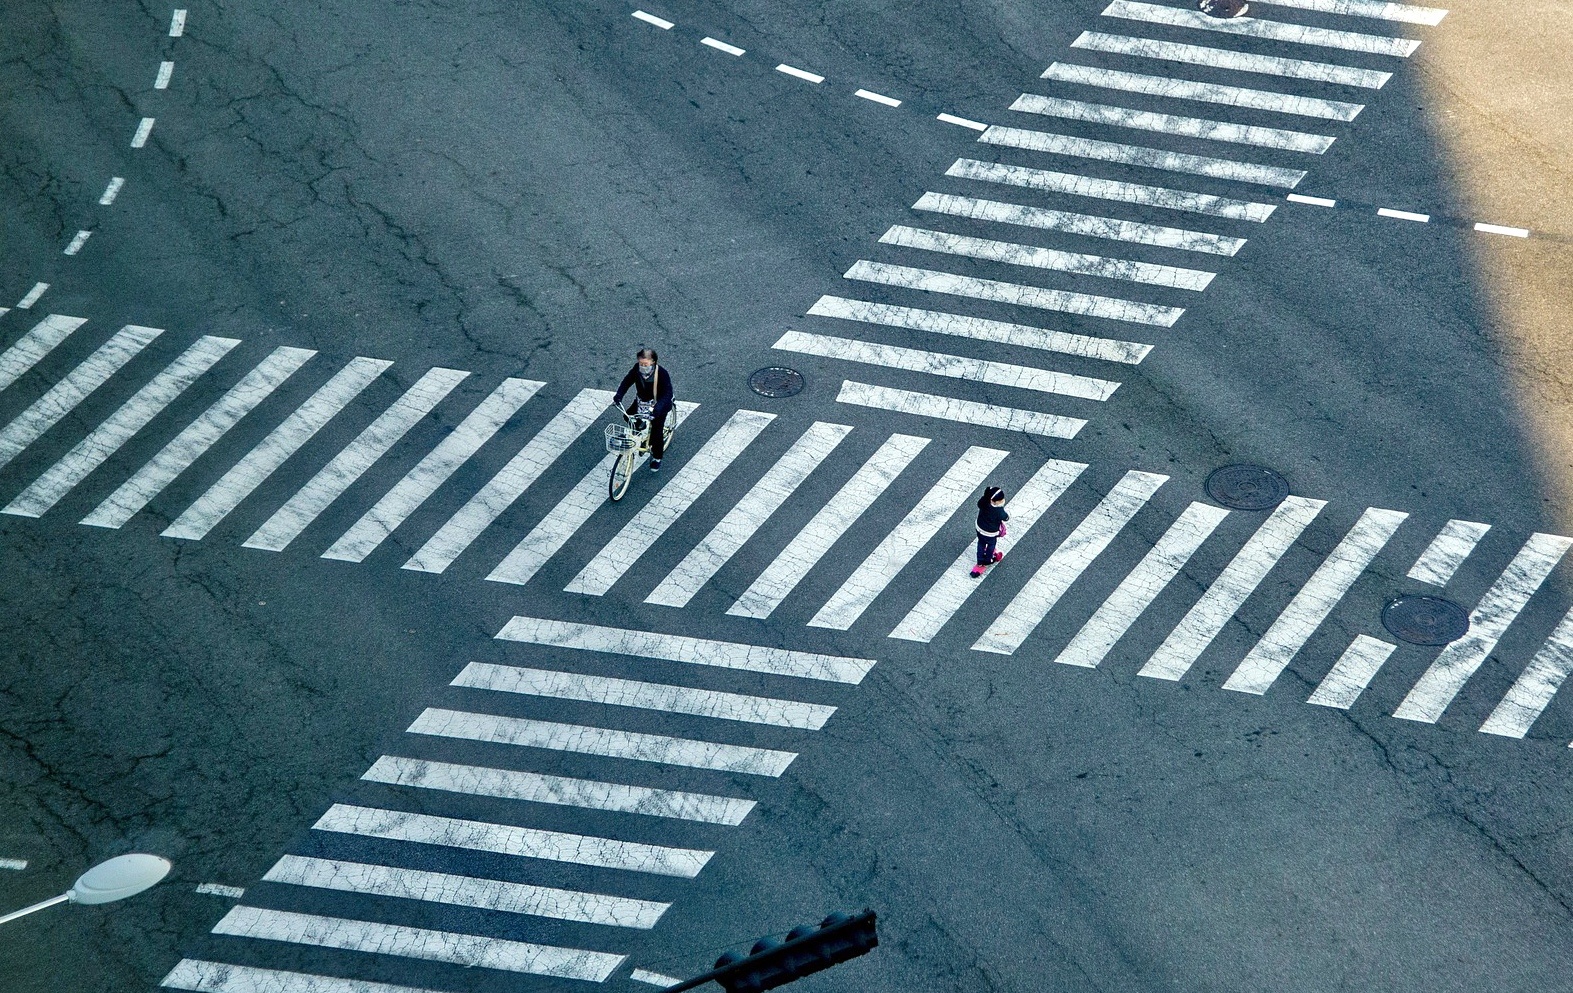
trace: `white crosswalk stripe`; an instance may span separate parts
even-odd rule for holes
[[[1443,9],[1374,0],[1262,0],[1263,3],[1275,6],[1308,10],[1317,12],[1434,26],[1439,24],[1448,11]]]
[[[1490,529],[1490,525],[1454,519],[1447,522],[1441,531],[1420,556],[1407,574],[1409,578],[1439,586],[1445,586],[1482,538]]]
[[[1212,281],[1214,273],[1179,267],[1056,250],[1040,247],[960,235],[895,224],[881,236],[880,243],[1015,265],[1110,279],[1121,280],[1200,292]]]
[[[182,959],[161,982],[162,987],[202,993],[438,993],[429,989],[402,986],[379,982],[342,978],[193,959]]]
[[[1307,171],[1170,151],[1142,146],[1080,138],[1049,132],[998,126],[991,126],[978,140],[986,143],[1076,158],[1083,158],[1245,183],[1292,189],[1307,176]]]
[[[1174,210],[1258,223],[1266,222],[1277,206],[1192,192],[1078,175],[1003,163],[991,163],[962,157],[948,168],[946,175],[1031,189]]]
[[[1373,54],[1407,57],[1419,47],[1420,42],[1409,39],[1319,28],[1256,18],[1214,18],[1197,10],[1176,8],[1130,0],[1114,0],[1102,13],[1106,16],[1162,25],[1208,31],[1268,40]]]
[[[750,490],[715,527],[655,588],[644,602],[682,608],[781,506],[853,429],[849,426],[817,422],[804,433],[787,453],[774,463]]]
[[[1526,604],[1573,544],[1573,538],[1536,532],[1526,543],[1470,614],[1470,629],[1464,636],[1446,646],[1393,713],[1395,717],[1434,724],[1468,680],[1483,663]]]
[[[844,380],[836,402],[996,428],[1003,430],[1066,439],[1072,438],[1087,424],[1085,420],[944,396],[885,387]]]
[[[72,411],[163,332],[159,329],[126,325],[0,431],[0,467],[7,465],[19,454]]]
[[[0,392],[9,387],[85,323],[87,319],[51,314],[40,321],[4,352],[0,354]]]
[[[201,540],[289,458],[295,453],[367,386],[393,363],[358,356],[336,373],[229,470],[162,532],[163,537]],[[312,354],[300,349],[295,355],[302,362]]]
[[[236,423],[265,399],[317,352],[313,350],[283,346],[276,349],[184,429],[155,456],[80,522],[86,525],[109,528],[120,528],[230,430]]]
[[[1507,737],[1523,738],[1546,708],[1573,668],[1573,610],[1569,610],[1479,729],[1483,732]]]
[[[774,419],[776,415],[740,409],[732,415],[677,472],[671,479],[597,554],[566,587],[564,591],[598,596],[605,594],[627,571],[708,488],[715,480]]]
[[[1358,635],[1336,662],[1307,701],[1311,704],[1346,710],[1352,706],[1397,646],[1365,635]]]
[[[281,552],[368,469],[385,454],[467,376],[468,372],[437,367],[429,370],[298,491],[243,543],[244,547]]]
[[[1023,588],[972,646],[972,650],[1011,655],[1023,644],[1074,583],[1167,480],[1168,476],[1131,470],[1075,528],[1034,574]]]
[[[958,558],[933,584],[906,616],[890,633],[888,637],[927,643],[933,639],[988,576],[979,579],[971,576],[970,569],[976,560],[974,542],[968,541]],[[1010,518],[1006,535],[999,539],[997,551],[1007,553],[1024,538],[1033,526],[1088,466],[1083,463],[1050,459],[1006,502]]]
[[[1392,73],[1320,62],[1257,54],[1095,32],[1084,32],[1071,45],[1076,48],[1157,60],[1205,66],[1234,71],[1373,89],[1380,89],[1391,77]]]
[[[1270,127],[1238,124],[1207,119],[1135,110],[1130,108],[1023,93],[1010,107],[1014,111],[1138,130],[1151,131],[1216,141],[1322,155],[1334,143],[1332,137]]]
[[[1058,231],[1089,237],[1231,257],[1246,243],[1246,239],[1117,219],[1021,205],[985,199],[928,192],[913,205],[913,210],[923,210],[979,220]]]
[[[1167,77],[1055,62],[1040,77],[1060,82],[1160,97],[1200,102],[1345,122],[1351,121],[1365,108],[1362,104]]]
[[[7,514],[30,517],[41,516],[108,459],[234,347],[241,343],[236,339],[203,336],[140,389],[119,408],[17,496],[2,511]]]
[[[1009,453],[973,445],[955,462],[902,520],[895,525],[809,622],[809,626],[845,630],[849,628],[956,512],[969,495]]]
[[[960,275],[939,271],[860,260],[847,271],[844,278],[923,291],[1005,303],[1014,305],[1170,328],[1184,312],[1183,308],[1164,306]]]
[[[466,461],[471,457],[545,384],[537,381],[510,378],[503,382],[397,484],[391,489],[323,554],[323,558],[354,562],[362,561],[430,497]]]

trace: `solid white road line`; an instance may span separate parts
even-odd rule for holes
[[[30,309],[42,296],[51,285],[46,282],[37,282],[17,304],[16,307],[23,310]]]
[[[1447,522],[1437,536],[1419,557],[1407,574],[1408,578],[1440,586],[1446,585],[1478,543],[1490,529],[1491,525],[1454,519]]]
[[[0,869],[15,871],[25,870],[28,864],[27,860],[12,858],[0,858]]]
[[[964,127],[981,132],[986,130],[988,125],[983,123],[960,117],[946,113],[940,113],[935,118],[940,121]]]
[[[245,892],[243,888],[214,883],[203,883],[197,885],[193,891],[199,894],[219,896],[230,899],[238,900],[244,897]]]
[[[1160,76],[1142,74],[1055,62],[1040,77],[1062,82],[1162,97],[1194,101],[1338,121],[1352,121],[1364,107],[1360,104]]]
[[[1108,16],[1149,23],[1371,54],[1407,57],[1419,47],[1420,41],[1395,37],[1325,29],[1255,18],[1224,19],[1211,17],[1199,11],[1125,0],[1114,0],[1101,14]]]
[[[855,90],[855,96],[890,107],[899,107],[902,101],[871,91],[864,89]]]
[[[1390,73],[1319,62],[1263,55],[1095,32],[1085,32],[1072,43],[1072,47],[1172,62],[1200,65],[1235,71],[1338,84],[1378,90],[1392,77]]]
[[[1484,223],[1477,223],[1472,226],[1475,231],[1522,238],[1528,238],[1531,233],[1528,229]]]
[[[1116,181],[1000,163],[992,163],[963,158],[956,161],[945,173],[949,176],[1126,203],[1130,203],[1259,223],[1264,222],[1276,210],[1276,206],[1165,188]]]
[[[1140,670],[1138,675],[1176,681],[1181,679],[1289,548],[1325,505],[1326,501],[1290,496],[1284,500],[1245,544]]]
[[[859,260],[844,274],[844,278],[1022,306],[1171,328],[1184,312],[1184,308],[1154,305],[1113,298],[959,275],[940,271]]]
[[[734,56],[741,56],[745,54],[745,50],[708,36],[701,39],[701,44],[718,50]]]
[[[601,925],[648,929],[654,926],[670,904],[484,878],[315,857],[284,855],[265,873],[263,881],[443,904]]]
[[[1115,218],[1075,213],[964,196],[926,192],[913,206],[913,210],[923,210],[980,220],[1058,231],[1090,237],[1231,257],[1246,243],[1246,239],[1123,220]]]
[[[163,332],[159,329],[128,324],[103,344],[90,356],[46,392],[0,431],[0,468],[8,463],[62,419]]]
[[[1319,684],[1307,701],[1311,704],[1347,710],[1352,706],[1397,646],[1365,635],[1358,635]]]
[[[183,35],[187,17],[187,9],[174,9],[172,16],[171,25],[169,31],[169,37],[180,37]]]
[[[200,540],[311,438],[392,363],[385,360],[357,357],[336,373],[229,470],[161,533],[165,537]],[[303,352],[301,361],[315,353]]]
[[[930,441],[925,438],[897,434],[891,436],[814,516],[726,612],[730,615],[763,619],[768,617],[828,551],[841,536],[853,529],[858,519]]]
[[[1393,713],[1396,718],[1435,723],[1475,671],[1481,666],[1530,598],[1539,588],[1573,543],[1572,538],[1536,532],[1526,543],[1471,613],[1469,630],[1463,637],[1447,645]]]
[[[810,627],[847,630],[961,507],[980,481],[986,478],[1009,453],[980,446],[972,446],[953,464],[902,520],[893,527],[809,622]]]
[[[72,239],[62,253],[68,256],[76,256],[84,246],[92,234],[92,230],[79,230]]]
[[[1266,692],[1389,540],[1409,514],[1369,507],[1336,547],[1329,553],[1223,685],[1224,689],[1260,695]]]
[[[1021,266],[1201,292],[1216,274],[1199,270],[1065,251],[899,225],[894,225],[881,236],[880,243]]]
[[[889,637],[926,643],[933,639],[987,577],[981,580],[971,576],[970,570],[976,561],[975,541],[969,540],[953,564],[941,574],[920,600],[890,633]],[[1060,460],[1049,460],[1009,500],[1007,508],[1011,515],[1006,535],[998,541],[998,551],[1007,554],[1086,468],[1086,464]]]
[[[972,646],[973,650],[1007,655],[1015,653],[1074,583],[1167,480],[1168,476],[1132,470],[1128,472],[1057,548]]]
[[[701,447],[626,525],[596,555],[566,587],[564,591],[597,596],[604,595],[705,491],[715,480],[775,418],[773,414],[739,409]]]
[[[570,672],[471,662],[450,684],[455,686],[681,714],[806,730],[819,730],[837,709],[831,706],[658,683],[652,683]]]
[[[1379,216],[1407,220],[1419,223],[1428,223],[1431,215],[1388,208],[1378,208],[1377,212]]]
[[[438,993],[429,989],[400,986],[384,983],[277,970],[194,959],[182,959],[161,982],[162,987],[191,991],[195,993]]]
[[[391,489],[323,554],[323,558],[355,562],[362,561],[429,498],[461,465],[471,457],[543,386],[544,382],[510,378],[504,381],[397,484]]]
[[[1333,199],[1304,195],[1295,193],[1290,193],[1285,197],[1289,201],[1302,204],[1332,208],[1336,206],[1337,201]]]
[[[79,523],[86,525],[111,528],[120,528],[213,445],[244,416],[256,407],[317,352],[313,350],[281,346],[275,350],[183,430],[146,464]]]
[[[986,143],[1059,155],[1125,164],[1165,171],[1206,176],[1219,179],[1293,189],[1305,176],[1306,171],[1175,152],[1142,146],[1100,141],[1032,130],[992,126],[978,139]]]
[[[629,976],[631,980],[664,988],[678,985],[681,981],[680,979],[636,967]]]
[[[144,117],[140,121],[131,141],[130,147],[136,149],[144,147],[151,134],[155,121],[153,117]]]
[[[1316,12],[1435,26],[1446,16],[1448,10],[1376,0],[1261,0],[1269,5],[1309,10]]]
[[[775,67],[777,71],[817,84],[821,83],[825,80],[823,76],[802,70],[786,64],[779,64]]]
[[[612,398],[611,391],[588,389],[582,391],[560,411],[479,491],[435,533],[401,568],[440,574],[536,482],[568,447],[607,410]],[[489,578],[499,579],[496,572]]]
[[[392,756],[381,756],[361,778],[367,781],[513,800],[662,817],[733,826],[741,823],[756,802],[749,800],[546,775],[530,772],[461,765]]]
[[[598,982],[603,981],[623,962],[625,956],[535,944],[499,938],[242,906],[233,908],[212,930],[217,934],[357,951],[508,971]]]
[[[85,323],[86,319],[50,314],[36,324],[0,356],[0,391],[6,389]]]
[[[810,316],[820,316],[967,338],[1127,364],[1138,364],[1152,349],[1152,345],[1068,333],[1035,327],[942,312],[855,300],[825,294],[806,312]]]
[[[161,90],[167,88],[171,80],[174,67],[174,62],[170,61],[162,61],[160,65],[153,85],[155,89]]]
[[[102,206],[108,206],[114,203],[125,182],[124,178],[116,176],[111,178],[98,202]]]
[[[1004,430],[1064,439],[1073,438],[1086,424],[1085,420],[931,394],[885,387],[845,380],[837,397],[837,402],[948,420]]]
[[[1227,515],[1228,511],[1197,501],[1191,504],[1123,580],[1067,645],[1056,660],[1059,664],[1096,668],[1134,623],[1173,579]]]
[[[312,829],[387,840],[440,846],[603,868],[686,878],[695,878],[714,853],[524,827],[336,803],[314,824]]]
[[[772,347],[777,349],[951,378],[1100,401],[1107,400],[1121,384],[1116,382],[1019,365],[830,336],[788,330]]]
[[[281,552],[311,523],[459,384],[470,373],[435,366],[425,374],[302,487],[243,543],[244,547]]]
[[[1523,738],[1548,705],[1573,668],[1573,610],[1569,610],[1480,728],[1481,732],[1516,738]]]
[[[635,10],[631,16],[664,30],[669,30],[674,26],[673,22],[658,17],[641,10]]]
[[[656,658],[685,663],[858,685],[875,664],[874,660],[845,657],[635,630],[516,616],[495,637],[499,639],[640,658]]]
[[[644,602],[682,608],[757,531],[840,443],[853,428],[849,426],[818,422],[808,429],[723,518],[654,589]]]
[[[1011,106],[1011,110],[1059,118],[1224,142],[1322,155],[1334,143],[1332,137],[1263,126],[1243,125],[1206,119],[1142,111],[1117,106],[1041,96],[1036,94],[1022,94]]]
[[[25,489],[0,512],[19,516],[39,517],[96,469],[234,347],[241,343],[238,339],[203,336],[140,389],[119,408]]]

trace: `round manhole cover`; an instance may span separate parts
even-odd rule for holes
[[[1204,13],[1214,17],[1223,18],[1232,18],[1244,16],[1248,11],[1248,4],[1242,0],[1200,0],[1198,7]]]
[[[1265,467],[1245,464],[1220,467],[1209,475],[1204,486],[1205,491],[1212,500],[1226,507],[1243,510],[1263,510],[1278,506],[1289,494],[1289,484],[1283,476]]]
[[[793,396],[801,392],[806,384],[802,374],[796,370],[785,367],[767,367],[756,371],[749,377],[749,386],[756,393],[762,396],[780,398]]]
[[[1470,628],[1468,612],[1459,604],[1441,597],[1426,595],[1403,595],[1388,601],[1383,608],[1381,617],[1383,626],[1397,638],[1413,644],[1431,646],[1447,645],[1463,636]]]

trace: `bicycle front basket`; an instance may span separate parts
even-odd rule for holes
[[[608,453],[619,454],[635,450],[640,442],[640,436],[623,424],[612,423],[605,426],[605,446]]]

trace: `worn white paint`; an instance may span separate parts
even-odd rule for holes
[[[1307,175],[1306,171],[1170,151],[1143,146],[1102,141],[1033,130],[992,126],[978,139],[986,143],[1076,158],[1082,158],[1232,181],[1293,189]]]
[[[1002,430],[1065,439],[1073,438],[1086,424],[1085,419],[1067,417],[989,403],[983,403],[939,395],[879,386],[847,380],[843,382],[837,397],[838,402],[995,428]]]

